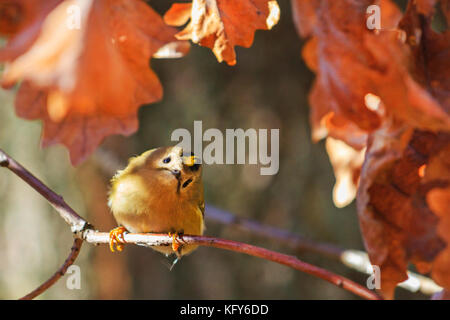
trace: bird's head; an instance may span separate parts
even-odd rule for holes
[[[201,178],[202,169],[198,159],[190,152],[183,152],[183,148],[176,146],[169,146],[150,150],[137,157],[130,159],[128,167],[118,174],[121,175],[131,173],[135,173],[138,171],[145,176],[157,177],[166,184],[176,185],[178,192],[186,190],[200,182]]]

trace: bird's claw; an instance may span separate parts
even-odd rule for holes
[[[114,248],[115,246],[118,251],[123,251],[123,244],[127,242],[125,241],[124,237],[124,233],[128,230],[124,227],[119,227],[112,229],[109,234],[109,239],[110,239],[109,243],[111,252],[115,252]]]
[[[179,251],[181,248],[182,244],[179,240],[178,238],[179,236],[181,240],[182,238],[181,234],[179,234],[175,232],[169,232],[168,234],[172,239],[172,249],[175,253],[179,253]]]

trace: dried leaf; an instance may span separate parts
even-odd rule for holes
[[[448,165],[448,157],[450,149],[450,135],[414,130],[401,125],[393,125],[384,127],[371,134],[365,162],[362,169],[357,199],[358,212],[364,240],[372,264],[381,266],[381,290],[387,298],[392,298],[396,284],[407,279],[406,269],[409,262],[415,263],[420,272],[432,271],[433,277],[440,286],[448,287],[449,283],[448,277],[437,278],[436,274],[448,273],[450,266],[449,255],[446,248],[450,231],[450,207],[444,207],[448,203],[450,180],[450,171]],[[437,205],[442,211],[436,210]]]
[[[326,149],[333,167],[336,181],[333,191],[333,200],[336,207],[341,208],[346,206],[352,202],[356,195],[360,172],[361,167],[364,160],[365,149],[360,150],[356,150],[342,141],[328,137],[326,140]]]
[[[393,116],[423,130],[447,130],[450,126],[450,115],[448,94],[449,90],[448,75],[450,71],[449,66],[448,47],[450,42],[447,34],[434,34],[429,25],[429,19],[424,19],[419,31],[427,37],[420,42],[402,42],[402,35],[406,32],[397,28],[402,14],[391,1],[385,0],[377,2],[381,8],[382,16],[381,31],[369,30],[366,26],[366,9],[374,1],[319,1],[293,0],[294,15],[300,35],[313,37],[304,48],[303,55],[308,65],[318,74],[311,96],[311,105],[313,109],[321,109],[320,115],[324,116],[331,112],[337,117],[343,117],[352,122],[363,131],[370,132],[379,128],[383,120],[378,112],[366,107],[365,98],[368,93],[377,96],[386,108],[383,112],[389,117]],[[411,5],[403,21],[410,16],[418,16]],[[326,113],[323,106],[327,106]]]
[[[39,35],[41,26],[48,13],[54,9],[62,0],[51,0],[40,2],[38,6],[34,1],[24,0],[4,0],[0,5],[0,34],[4,35],[9,37],[8,41],[8,45],[0,50],[0,61],[11,60],[16,58],[29,48]]]
[[[176,3],[171,6],[171,7],[166,13],[164,16],[164,20],[168,25],[175,26],[182,26],[188,22],[191,17],[192,7],[192,3]]]
[[[397,284],[406,279],[407,264],[413,262],[420,272],[430,272],[437,283],[448,289],[450,285],[450,227],[450,178],[449,174],[450,122],[450,32],[436,33],[430,27],[437,0],[412,0],[403,16],[391,0],[335,1],[292,0],[294,17],[300,35],[310,38],[301,53],[307,64],[317,75],[310,97],[313,140],[329,137],[340,140],[357,150],[361,150],[368,144],[357,193],[357,206],[363,237],[372,263],[381,267],[382,292],[390,299]],[[349,195],[354,185],[349,183],[352,170],[358,169],[350,162],[354,155],[350,152],[340,159],[333,154],[339,152],[330,147],[330,138],[326,140],[337,181],[346,180],[344,189]],[[372,3],[381,6],[381,30],[370,30],[366,27],[367,9]],[[448,13],[448,1],[441,1],[444,13]]]
[[[162,96],[162,87],[156,75],[149,67],[148,63],[153,54],[159,57],[180,56],[187,51],[186,44],[175,39],[176,29],[166,26],[161,17],[141,0],[126,1],[122,0],[67,0],[63,1],[51,1],[54,9],[29,1],[16,1],[27,14],[23,16],[25,27],[19,29],[18,33],[12,36],[6,47],[0,50],[0,59],[7,62],[2,81],[6,85],[20,80],[24,80],[16,101],[16,107],[18,115],[27,119],[41,119],[44,123],[42,142],[44,146],[59,143],[66,145],[70,152],[72,163],[77,164],[93,151],[106,136],[113,134],[129,135],[138,128],[137,111],[142,104],[150,103],[160,100]],[[72,5],[77,5],[81,10],[80,28],[69,28],[67,9]]]
[[[179,26],[185,24],[190,17],[191,21],[184,30],[177,34],[177,38],[181,40],[189,40],[212,49],[216,57],[219,62],[225,61],[230,65],[236,64],[236,54],[234,48],[236,46],[250,47],[253,42],[254,34],[257,29],[269,30],[278,22],[280,13],[277,1],[272,0],[193,0],[192,4],[174,4],[165,15],[164,20],[170,25]],[[190,9],[190,16],[188,13]]]

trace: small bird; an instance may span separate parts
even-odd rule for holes
[[[118,171],[111,181],[112,186],[109,197],[109,205],[114,216],[120,227],[110,230],[110,247],[113,252],[115,245],[118,251],[122,251],[123,233],[127,231],[135,233],[168,233],[174,238],[172,246],[157,246],[152,248],[168,256],[174,252],[177,256],[175,262],[182,256],[190,253],[198,247],[194,245],[180,245],[176,237],[184,234],[197,235],[202,235],[204,230],[204,199],[202,177],[202,168],[198,160],[191,152],[189,156],[184,155],[181,147],[171,146],[148,150],[141,155],[130,159],[128,165],[125,169]]]

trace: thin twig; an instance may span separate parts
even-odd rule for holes
[[[33,299],[42,293],[49,288],[54,284],[63,276],[64,276],[68,269],[75,261],[80,251],[83,241],[83,240],[75,237],[71,251],[68,257],[60,268],[46,281],[37,288],[31,292],[20,299],[21,300],[29,300]]]
[[[341,262],[348,267],[354,270],[367,274],[373,274],[372,265],[366,252],[358,250],[343,249],[332,244],[324,243],[313,241],[302,236],[279,228],[262,224],[254,220],[238,217],[229,212],[210,205],[206,205],[205,216],[209,220],[232,226],[270,240],[276,240],[287,245],[295,250],[313,252]],[[438,285],[431,279],[416,273],[408,271],[408,279],[398,284],[399,286],[411,292],[421,292],[427,295],[432,295],[444,289]]]
[[[226,240],[207,237],[194,237],[184,236],[183,240],[187,243],[209,246],[235,251],[262,258],[292,267],[318,277],[345,289],[367,299],[380,299],[380,297],[375,293],[350,280],[318,267],[305,263],[294,257],[282,254],[258,247],[242,243]],[[65,221],[70,225],[72,230],[77,238],[92,243],[110,243],[109,233],[103,233],[94,231],[91,225],[81,217],[58,195],[49,188],[22,166],[0,149],[0,165],[7,168],[20,177],[43,196],[56,210]],[[125,234],[125,241],[128,243],[134,243],[144,245],[160,245],[165,244],[170,245],[173,240],[169,235],[131,234]],[[74,256],[74,259],[70,259],[72,264],[77,256]]]
[[[271,226],[262,224],[254,220],[237,217],[237,216],[229,212],[210,205],[206,205],[205,210],[205,217],[210,220],[233,226],[259,236],[272,239],[275,239],[282,242],[296,250],[312,252],[327,256],[338,261],[345,250],[331,244],[317,242],[313,241],[294,233]]]

